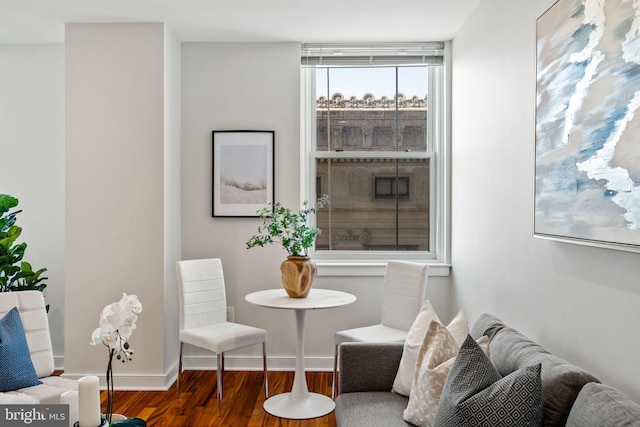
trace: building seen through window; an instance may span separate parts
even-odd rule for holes
[[[429,139],[429,66],[408,67],[394,66],[389,67],[316,67],[316,79],[314,160],[316,195],[329,194],[330,205],[317,211],[316,225],[322,230],[316,241],[316,251],[430,251],[432,174],[431,167],[433,144]]]

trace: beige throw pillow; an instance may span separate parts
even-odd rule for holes
[[[432,427],[442,391],[450,370],[460,349],[460,345],[448,329],[437,322],[431,322],[418,356],[408,405],[403,414],[404,420],[420,427]],[[489,344],[488,337],[484,336],[477,341],[486,354],[489,355]]]
[[[431,321],[435,321],[441,323],[435,311],[427,299],[423,305],[406,338],[399,367],[392,389],[393,392],[406,396],[410,396],[416,365],[416,359],[421,348]],[[468,319],[463,309],[456,316],[446,327],[458,344],[458,348],[462,345],[468,333]]]
[[[465,310],[461,309],[454,319],[447,325],[447,329],[451,334],[455,340],[458,344],[458,348],[460,348],[464,342],[466,338],[469,333],[468,326],[468,321]]]
[[[440,322],[439,318],[428,300],[425,300],[419,313],[413,323],[404,342],[403,352],[397,374],[392,387],[392,391],[405,396],[409,396],[413,379],[417,356],[424,340],[428,327],[432,321]]]

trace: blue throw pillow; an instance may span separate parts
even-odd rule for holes
[[[31,359],[20,315],[16,307],[14,307],[0,319],[0,392],[11,391],[31,386],[42,384],[37,375]]]

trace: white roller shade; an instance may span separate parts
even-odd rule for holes
[[[414,43],[391,43],[369,44],[323,44],[311,43],[303,44],[301,48],[301,62],[303,66],[326,66],[381,65],[439,65],[443,64],[444,42],[418,42]]]

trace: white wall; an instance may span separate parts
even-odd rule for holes
[[[254,307],[244,301],[244,295],[253,291],[277,286],[279,279],[279,264],[285,256],[275,248],[247,251],[244,244],[258,225],[258,219],[211,218],[211,204],[212,130],[275,130],[275,168],[276,198],[287,204],[298,204],[299,184],[299,152],[297,144],[299,134],[299,44],[216,44],[184,43],[182,51],[182,146],[183,238],[182,251],[184,259],[218,257],[222,259],[226,282],[228,305],[235,307],[235,321],[267,327],[269,334],[269,355],[295,355],[295,340],[286,339],[294,336],[293,314],[275,312]],[[240,357],[255,357],[259,362],[260,349],[257,346],[229,353],[226,365],[233,369],[234,364],[250,365],[252,361],[240,361]],[[184,366],[215,366],[214,362],[191,360],[187,357]],[[206,355],[202,352],[186,350],[186,355]]]
[[[453,254],[453,304],[467,308],[472,322],[483,312],[492,313],[540,343],[550,351],[589,371],[602,381],[618,387],[635,400],[640,402],[640,341],[637,337],[640,320],[640,288],[638,280],[640,269],[640,254],[586,247],[532,238],[533,211],[535,78],[535,20],[552,4],[550,0],[515,2],[508,0],[483,0],[463,29],[453,41]]]
[[[34,268],[48,268],[45,294],[46,302],[50,305],[49,317],[56,367],[60,367],[63,350],[64,306],[64,241],[64,209],[65,199],[64,176],[64,45],[0,45],[0,177],[0,193],[9,194],[19,199],[18,208],[24,211],[19,214],[17,224],[23,228],[19,242],[27,242],[25,260],[31,263]]]

